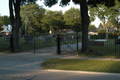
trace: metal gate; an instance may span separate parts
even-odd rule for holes
[[[57,44],[56,37],[58,36],[49,35],[46,35],[42,36],[38,36],[36,40],[36,44],[39,43],[39,45],[36,45],[36,48],[40,48],[40,47],[37,47],[41,45],[41,47],[42,48],[48,48],[52,51],[56,52],[57,50],[56,46],[57,48]]]
[[[68,35],[64,36],[62,35],[58,35],[57,38],[57,53],[60,54],[68,54],[77,52],[80,48],[81,50],[81,37],[80,37],[77,35]]]
[[[27,35],[23,37],[20,38],[20,43],[19,47],[20,45],[19,51],[22,51],[33,50],[33,51],[35,54],[38,50],[43,48],[50,49],[49,51],[54,52],[52,51],[56,52],[57,50],[56,45],[57,47],[56,36],[54,37],[50,35],[38,36],[37,37],[34,33],[34,35]]]

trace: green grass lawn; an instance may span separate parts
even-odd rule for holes
[[[55,46],[57,45],[55,44],[57,44],[55,40],[52,40],[52,43],[45,43],[45,41],[44,40],[40,40],[37,38],[35,38],[35,49],[38,49],[46,47]],[[20,47],[21,51],[33,50],[34,48],[34,44],[25,44],[25,41],[23,36],[21,39],[20,37]]]
[[[7,39],[5,38],[0,37],[0,52],[10,52],[10,42],[5,40]],[[25,44],[25,41],[23,37],[20,37],[19,43],[20,49],[19,51],[23,51],[32,50],[34,49],[34,44]],[[47,43],[47,44],[48,45],[44,44],[44,40],[38,40],[36,37],[35,42],[35,48],[37,49],[50,46],[55,46],[56,44],[56,42],[51,43]]]
[[[57,46],[57,41],[56,43],[55,37],[52,41],[52,43],[45,43],[45,41],[44,40],[40,40],[37,38],[35,38],[35,49],[38,49],[46,47]],[[20,37],[19,43],[20,49],[17,51],[22,51],[33,50],[34,48],[34,44],[25,44],[25,42],[24,37]],[[5,40],[7,39],[6,38],[0,37],[0,52],[10,52],[10,42]],[[77,41],[78,40],[73,41],[75,40],[71,41],[69,41],[65,40],[65,42],[61,42],[61,45],[73,43],[76,43]],[[79,42],[81,42],[80,40]]]
[[[102,58],[120,58],[120,55],[108,54],[99,54],[87,53],[81,53],[77,56],[82,57],[89,57]]]
[[[115,54],[119,55],[120,51],[120,46],[115,46],[115,40],[113,39],[109,39],[109,40],[104,42],[104,46],[90,46],[91,50],[92,48],[97,55],[97,53],[100,54],[98,53],[103,54]]]
[[[0,37],[0,52],[9,52],[10,50],[10,42],[5,40],[7,39],[5,38]]]
[[[45,61],[40,65],[44,68],[47,69],[54,69],[63,70],[67,70],[82,71],[88,71],[99,72],[103,72],[116,73],[120,73],[120,61],[110,61],[96,60],[84,60],[70,59],[49,59]]]

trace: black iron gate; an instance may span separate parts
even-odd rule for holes
[[[77,35],[68,35],[64,36],[59,34],[57,37],[57,53],[60,54],[68,54],[77,52],[80,48],[81,50],[81,37],[80,37]]]
[[[20,37],[20,45],[19,46],[20,48],[16,50],[21,51],[33,50],[35,54],[37,50],[37,49],[46,48],[50,49],[52,51],[56,52],[57,48],[56,50],[57,44],[56,38],[57,36],[46,35],[42,36],[44,35],[40,36],[35,35],[35,32],[34,35],[25,35],[22,37]],[[11,48],[12,53],[13,52],[16,52],[12,46],[14,45],[10,44]],[[13,40],[12,39],[14,38],[11,38],[11,44]]]
[[[46,35],[44,36],[38,36],[36,42],[40,43],[39,44],[38,46],[41,45],[43,45],[40,47],[44,48],[48,47],[50,49],[55,52],[56,52],[57,48],[56,50],[57,44],[56,38],[57,36],[50,35]],[[37,47],[37,46],[36,46],[36,47]]]

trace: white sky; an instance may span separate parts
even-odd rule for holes
[[[49,7],[44,6],[43,1],[38,0],[38,2],[36,2],[40,5],[43,5],[44,8],[48,10],[58,11],[62,10],[63,12],[64,13],[67,9],[68,11],[71,7],[78,8],[79,10],[80,6],[78,5],[76,5],[71,2],[69,3],[71,4],[65,7],[60,7],[59,4],[57,4],[49,8]],[[10,0],[1,0],[0,7],[0,15],[3,15],[1,16],[5,15],[9,16],[9,12],[8,1]],[[98,18],[95,18],[97,19],[93,22],[91,23],[94,24],[97,28],[100,22]]]
[[[78,8],[79,10],[80,6],[78,5],[76,5],[72,2],[70,2],[70,5],[65,6],[67,7],[63,7],[59,6],[59,1],[60,2],[59,0],[58,4],[55,5],[51,7],[48,7],[44,6],[44,3],[45,2],[41,1],[36,2],[40,5],[43,5],[44,8],[48,10],[58,11],[62,10],[63,12],[64,13],[67,9],[68,11],[71,7]]]

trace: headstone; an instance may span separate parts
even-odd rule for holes
[[[89,41],[89,46],[104,46],[104,41]]]
[[[53,35],[49,35],[47,36],[53,38]]]
[[[74,36],[74,39],[77,39],[77,36]]]
[[[63,36],[61,36],[60,39],[61,42],[64,42],[65,41]]]
[[[72,40],[72,37],[70,36],[66,36],[67,41],[68,40]]]
[[[120,39],[120,36],[118,36],[118,39]]]
[[[34,42],[34,37],[29,35],[25,35],[24,37],[26,45],[27,44],[33,44]]]
[[[39,41],[40,40],[44,40],[44,37],[42,36],[38,36]]]
[[[12,37],[10,35],[6,35],[6,41],[10,41],[10,37]]]
[[[52,37],[48,36],[45,38],[45,43],[52,43]]]
[[[90,35],[88,35],[88,39],[90,39]]]
[[[81,40],[83,38],[80,36],[78,36],[78,39]],[[77,36],[74,36],[74,39],[77,39]]]
[[[6,37],[6,34],[3,34],[2,37]]]
[[[60,42],[64,42],[65,41],[65,37],[64,36],[60,36]],[[57,38],[56,36],[56,40],[57,42]]]
[[[120,45],[120,36],[117,37],[119,38],[115,40],[115,44],[118,45]]]
[[[117,38],[115,42],[116,45],[120,45],[120,36],[118,36],[118,40]]]
[[[74,39],[74,35],[72,35],[71,38]]]

